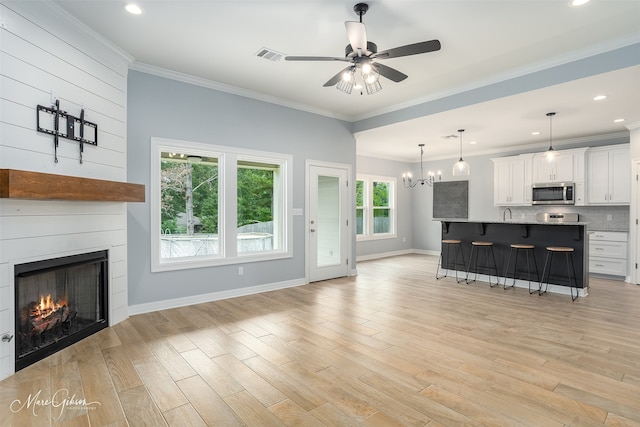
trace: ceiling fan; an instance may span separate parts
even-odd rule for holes
[[[378,52],[376,44],[367,40],[365,26],[361,18],[368,11],[369,7],[367,3],[359,3],[354,6],[354,11],[359,15],[360,21],[346,21],[345,25],[348,39],[350,44],[345,47],[345,57],[293,56],[286,56],[284,60],[293,61],[336,61],[349,62],[350,65],[335,75],[322,86],[327,87],[337,85],[338,89],[349,94],[355,84],[356,77],[355,70],[361,69],[362,79],[368,93],[371,94],[381,90],[381,85],[378,79],[380,75],[396,82],[402,81],[409,76],[395,69],[377,62],[381,60],[431,52],[440,50],[441,46],[439,40],[431,40],[407,45]]]

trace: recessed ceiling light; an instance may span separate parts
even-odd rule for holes
[[[593,98],[594,101],[598,101],[606,99],[608,97],[605,95],[598,95]]]
[[[571,3],[569,3],[573,6],[580,6],[585,4],[589,2],[591,0],[571,0]]]
[[[616,120],[615,118],[614,123],[620,123],[625,121],[625,119],[621,118],[617,119]]]
[[[539,131],[535,131],[530,133],[533,135],[540,135],[540,132]]]
[[[135,15],[139,15],[143,13],[142,9],[136,4],[132,3],[123,3],[123,8],[128,12]]]
[[[472,141],[468,144],[474,145],[477,144],[477,141]]]

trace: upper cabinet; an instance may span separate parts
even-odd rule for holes
[[[500,206],[531,205],[531,161],[532,155],[521,155],[517,156],[492,159],[494,163],[494,205]]]
[[[553,162],[548,161],[544,153],[536,154],[533,161],[533,183],[539,183],[566,182],[574,182],[574,153],[570,152],[557,151]]]
[[[628,144],[612,146],[602,147],[590,149],[587,153],[587,196],[588,204],[593,205],[600,205],[604,204],[615,205],[628,205],[630,201],[631,172],[630,149]]]

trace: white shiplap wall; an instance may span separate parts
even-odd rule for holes
[[[127,70],[132,58],[102,39],[50,2],[21,2],[0,3],[0,168],[17,169],[64,175],[121,181],[126,181],[126,126]],[[105,249],[109,249],[109,285],[110,325],[127,319],[127,217],[125,203],[94,202],[44,201],[0,199],[0,336],[14,333],[14,264]],[[53,137],[36,132],[36,108],[38,104],[51,106],[54,98],[60,99],[60,108],[77,117],[85,108],[85,119],[98,124],[98,146],[85,145],[83,165],[79,163],[79,148],[77,143],[60,138],[58,153],[59,164],[54,163]],[[14,339],[9,343],[0,342],[0,380],[14,373]]]

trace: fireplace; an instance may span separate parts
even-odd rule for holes
[[[106,250],[15,265],[15,371],[20,370],[108,326],[108,252]]]

